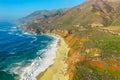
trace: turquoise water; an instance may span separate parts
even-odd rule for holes
[[[41,59],[45,56],[41,55],[44,53],[40,52],[41,49],[41,51],[45,49],[54,39],[55,38],[46,35],[38,34],[32,34],[31,32],[27,31],[25,31],[19,27],[20,26],[15,23],[11,22],[0,22],[0,80],[13,80],[17,79],[19,80],[20,76],[24,70],[24,68],[30,65],[31,65],[31,64],[36,58],[37,57],[41,58]]]

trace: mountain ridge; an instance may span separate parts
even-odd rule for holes
[[[39,10],[32,13],[27,16],[20,19],[18,21],[22,23],[30,23],[35,21],[33,20],[40,20],[41,21],[50,17],[62,14],[64,11],[68,10],[68,8],[63,8],[59,9],[47,10]]]
[[[82,4],[69,9],[54,10],[56,11],[54,12],[53,10],[49,11],[45,10],[41,11],[41,14],[40,11],[32,13],[32,14],[22,19],[20,19],[20,21],[27,22],[29,22],[30,19],[30,25],[31,23],[34,24],[34,22],[37,26],[37,24],[42,26],[41,27],[46,29],[46,28],[50,29],[51,28],[52,30],[53,26],[55,29],[55,27],[59,28],[59,26],[64,28],[66,26],[67,28],[67,26],[72,29],[76,26],[94,26],[92,27],[99,26],[105,27],[110,26],[120,26],[120,25],[116,23],[120,23],[119,20],[120,20],[119,16],[120,18],[120,13],[119,9],[120,5],[119,6],[120,1],[116,0],[88,0]]]

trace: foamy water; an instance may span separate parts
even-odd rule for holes
[[[39,56],[33,61],[31,65],[25,68],[24,67],[24,72],[22,73],[21,78],[20,80],[36,80],[37,75],[41,74],[40,73],[45,71],[49,66],[53,64],[56,57],[56,54],[58,47],[59,38],[55,37],[54,36],[55,40],[45,49],[44,50],[42,56],[44,57],[42,58]],[[41,51],[39,51],[38,54],[40,53],[41,55]]]
[[[19,27],[19,25],[9,22],[1,22],[0,25],[0,75],[2,75],[4,76],[0,76],[0,80],[5,80],[3,79],[12,80],[35,80],[35,78],[38,74],[42,72],[52,64],[53,64],[54,60],[56,56],[57,47],[59,39],[55,37],[47,35],[41,34],[33,34],[32,32],[24,30]]]

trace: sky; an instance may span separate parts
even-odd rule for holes
[[[78,5],[86,1],[84,0],[0,0],[0,19],[16,19],[26,16],[35,11],[40,10],[46,10],[44,9],[49,10],[63,8],[70,8]]]

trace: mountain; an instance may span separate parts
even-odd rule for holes
[[[62,9],[58,9],[50,10],[42,10],[36,11],[29,15],[18,20],[19,22],[26,23],[30,23],[36,21],[34,20],[41,21],[42,21],[51,17],[62,14],[64,12],[68,9],[66,8]]]
[[[56,10],[53,14],[49,14],[54,11],[41,11],[35,12],[28,16],[24,18],[23,17],[23,22],[26,22],[26,25],[22,28],[28,29],[34,32],[39,32],[39,31],[56,34],[62,37],[68,45],[70,49],[65,60],[68,65],[67,75],[68,79],[69,80],[120,80],[120,57],[119,59],[120,53],[120,0],[85,0],[87,1],[82,4],[74,7],[60,12]]]
[[[21,19],[19,20],[22,22],[33,22],[33,24],[36,23],[42,27],[44,28],[44,27],[49,29],[50,28],[58,26],[57,27],[57,28],[61,28],[61,27],[69,29],[74,29],[72,28],[79,26],[77,27],[84,26],[93,26],[91,27],[100,26],[106,27],[109,26],[120,26],[120,1],[118,0],[86,0],[86,2],[81,5],[79,5],[70,9],[61,9],[48,11],[48,10],[37,11],[29,15],[28,16]]]
[[[53,19],[53,23],[55,23],[59,24],[59,23],[63,24],[66,24],[66,26],[75,25],[86,25],[86,26],[94,24],[98,24],[98,26],[102,24],[104,26],[110,26],[111,24],[115,25],[112,23],[116,23],[116,19],[117,20],[119,21],[120,13],[120,4],[119,6],[120,2],[120,1],[116,0],[112,1],[114,0],[89,0],[87,1],[83,4],[75,7],[67,11],[63,16],[56,19],[55,22]],[[60,22],[58,23],[56,22]]]

